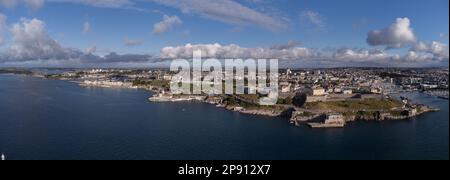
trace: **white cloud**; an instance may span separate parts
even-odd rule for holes
[[[411,47],[408,53],[404,56],[403,60],[408,61],[423,61],[427,60],[448,61],[449,57],[449,46],[435,41],[428,43],[422,41],[418,41],[416,36],[413,31],[410,20],[407,18],[397,18],[396,22],[386,28],[379,30],[373,30],[368,33],[367,44],[374,46],[378,46],[382,45],[388,48],[402,48],[407,46]]]
[[[85,50],[85,54],[89,54],[88,55],[95,53],[97,50],[97,48],[94,44],[94,46],[86,48]]]
[[[429,47],[427,46],[429,45],[424,42],[420,41],[414,44],[413,45],[410,51],[428,51]]]
[[[248,58],[259,59],[261,58],[270,59],[274,58],[297,64],[305,63],[318,64],[325,62],[332,62],[338,65],[352,65],[356,63],[365,64],[392,64],[401,63],[413,65],[423,63],[448,61],[449,55],[449,46],[442,43],[436,42],[427,43],[419,41],[415,41],[407,45],[412,45],[410,51],[403,55],[397,54],[392,54],[387,51],[372,49],[354,49],[344,48],[332,50],[323,50],[301,47],[301,43],[297,41],[290,41],[286,43],[263,47],[244,47],[234,44],[227,45],[215,44],[188,44],[183,46],[167,47],[163,48],[158,57],[147,55],[126,54],[120,55],[115,53],[111,53],[105,56],[98,56],[94,54],[98,49],[94,46],[82,50],[67,48],[62,45],[47,34],[45,28],[45,22],[38,19],[22,19],[18,22],[10,26],[11,36],[12,43],[6,47],[4,52],[0,52],[0,64],[15,62],[28,64],[49,62],[53,63],[57,62],[61,65],[65,62],[77,62],[83,64],[128,63],[141,63],[180,58],[188,59],[192,58],[192,52],[197,49],[202,50],[204,58],[217,58],[221,59],[232,58],[240,58],[244,59]],[[142,45],[143,41],[138,39],[130,39],[126,38],[124,41],[125,45],[132,46]],[[164,21],[167,20],[169,25],[167,28],[159,28],[161,33],[171,29],[173,21],[170,16],[166,16],[161,24],[166,25]],[[87,21],[88,26],[90,31],[90,25]],[[6,29],[6,24],[2,26]]]
[[[200,16],[206,18],[219,21],[230,24],[244,26],[249,26],[254,25],[268,29],[273,31],[277,31],[282,30],[287,28],[284,22],[276,18],[269,16],[247,7],[240,4],[232,0],[215,0],[211,1],[199,0],[146,0],[148,1],[155,2],[164,5],[176,8],[186,14],[195,14]]]
[[[33,10],[37,10],[43,7],[44,3],[44,0],[24,0],[25,4],[28,8]]]
[[[150,55],[142,54],[144,55],[134,54],[126,54],[120,55],[116,53],[113,52],[101,58],[101,61],[110,63],[127,62],[149,62],[155,59]]]
[[[86,34],[92,31],[92,28],[90,22],[86,21],[85,23],[84,21],[83,28],[83,33]]]
[[[340,62],[364,62],[385,63],[389,63],[393,61],[398,60],[399,60],[401,56],[393,54],[389,54],[381,50],[375,49],[367,50],[369,49],[359,49],[341,48],[332,53],[332,57],[328,59],[334,60]],[[327,56],[323,57],[321,58],[327,58]]]
[[[302,44],[301,43],[300,41],[292,40],[291,40],[289,41],[285,44],[279,44],[273,45],[272,44],[271,49],[282,50],[288,50],[296,47]]]
[[[170,30],[175,26],[181,25],[182,23],[182,22],[179,17],[175,16],[170,16],[164,15],[163,19],[162,21],[155,24],[153,29],[153,33],[158,35],[161,34],[162,34]]]
[[[100,7],[108,7],[115,8],[122,7],[126,7],[134,5],[134,4],[135,3],[130,0],[75,0],[78,1],[80,3],[93,6]]]
[[[6,21],[7,17],[4,14],[0,13],[0,44],[1,46],[4,42],[4,31],[6,28]]]
[[[102,65],[113,66],[120,64],[126,65],[140,63],[142,64],[151,62],[156,60],[151,55],[125,54],[122,55],[112,52],[102,57],[93,54],[98,50],[96,46],[86,48],[84,52],[77,49],[69,48],[65,48],[47,34],[45,28],[45,22],[35,18],[33,19],[27,19],[23,18],[17,23],[13,24],[10,29],[12,36],[12,42],[5,50],[0,52],[0,65],[21,66],[52,66],[65,67],[89,65],[90,66]]]
[[[22,3],[28,8],[32,10],[37,10],[43,7],[44,3],[44,0],[0,0],[0,6],[7,8],[13,8],[17,5],[21,3]]]
[[[432,41],[434,42],[429,43],[421,42],[416,43],[410,50],[410,52],[422,52],[432,54],[436,59],[441,60],[448,60],[449,58],[449,46],[445,44],[438,42]]]
[[[389,48],[400,48],[406,45],[410,44],[414,44],[416,41],[416,37],[414,33],[412,28],[410,27],[411,23],[408,18],[397,18],[395,22],[388,27],[383,29],[370,31],[368,34],[367,43],[372,46],[386,46]]]
[[[447,53],[445,56],[444,45],[441,44],[433,53],[432,50],[415,51],[411,50],[403,55],[397,54],[393,54],[386,52],[382,50],[374,49],[356,49],[342,48],[335,51],[331,57],[331,58],[326,55],[321,57],[321,59],[326,58],[339,62],[363,62],[384,64],[393,65],[391,64],[403,63],[403,65],[413,66],[416,64],[448,61],[448,45],[447,48]]]
[[[35,10],[39,9],[44,5],[45,1],[49,2],[64,3],[68,3],[79,4],[97,7],[114,8],[128,8],[133,9],[133,8],[135,4],[133,0],[0,0],[0,6],[2,7],[9,8],[13,8],[22,3],[28,8]]]
[[[433,41],[430,46],[429,52],[436,56],[437,57],[443,58],[448,60],[449,56],[449,46],[442,43],[437,42]]]
[[[135,3],[131,0],[48,0],[46,1],[55,2],[60,2],[69,3],[80,4],[97,7],[115,8],[119,8],[132,7],[134,4]]]
[[[433,55],[429,54],[418,53],[418,52],[413,51],[409,51],[405,56],[403,59],[404,61],[409,62],[420,62],[429,61],[434,58]]]
[[[235,33],[239,33],[243,31],[243,28],[241,27],[233,27],[230,31],[230,32]]]
[[[286,21],[281,18],[270,17],[272,16],[257,11],[232,0],[216,0],[212,1],[198,0],[143,0],[148,2],[152,2],[176,8],[187,14],[195,14],[202,17],[227,23],[242,26],[249,26],[254,25],[268,29],[273,31],[277,31],[287,29]],[[16,4],[23,3],[28,7],[35,10],[43,6],[44,1],[56,3],[67,3],[80,4],[90,6],[108,8],[117,8],[135,10],[143,12],[156,13],[162,13],[157,10],[151,10],[140,8],[136,6],[135,0],[0,0],[0,6],[12,8],[16,6]]]
[[[309,25],[313,26],[318,29],[321,30],[325,29],[326,25],[324,18],[317,12],[309,10],[308,11],[304,11],[300,13],[300,18],[301,22],[307,25]]]
[[[0,6],[3,7],[8,8],[12,8],[16,6],[18,2],[17,1],[19,0],[0,0]]]
[[[130,47],[135,46],[139,46],[143,44],[144,42],[143,40],[137,39],[130,39],[126,38],[125,37],[124,42],[126,46],[132,46]]]
[[[21,61],[43,59],[67,59],[78,55],[79,52],[74,50],[62,47],[59,43],[47,35],[45,29],[45,22],[38,19],[26,19],[22,18],[19,23],[13,24],[10,30],[11,31],[13,43],[9,46],[5,56],[4,54],[2,60],[15,61]]]
[[[190,29],[185,29],[182,33],[183,36],[186,37],[190,36],[191,34],[191,33]]]

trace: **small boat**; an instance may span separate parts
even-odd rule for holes
[[[6,160],[6,156],[2,153],[1,155],[1,159],[2,161]]]

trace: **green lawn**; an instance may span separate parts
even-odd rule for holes
[[[375,110],[386,109],[397,108],[402,106],[402,103],[398,101],[392,100],[371,99],[367,99],[367,100],[356,101],[351,100],[347,101],[329,102],[319,102],[307,103],[306,106],[309,109],[328,110],[343,111],[347,111],[352,110],[350,111],[369,110]]]

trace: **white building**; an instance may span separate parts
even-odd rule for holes
[[[285,86],[281,86],[281,92],[284,93],[289,93],[291,90],[291,84]]]
[[[372,88],[371,91],[371,93],[376,94],[381,94],[382,90],[379,88]]]
[[[170,75],[164,75],[163,78],[164,80],[168,80],[168,81],[172,80],[172,76]]]
[[[316,88],[314,89],[313,90],[313,96],[325,96],[326,94],[325,89],[321,88]]]
[[[344,89],[343,94],[348,95],[354,94],[353,93],[353,91],[351,90],[345,90]]]

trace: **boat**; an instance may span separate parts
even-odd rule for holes
[[[6,160],[6,156],[2,153],[1,155],[1,159],[2,161]]]

